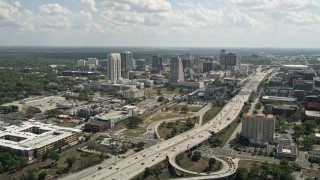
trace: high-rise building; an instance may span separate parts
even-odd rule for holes
[[[88,64],[96,66],[100,65],[99,64],[99,60],[96,58],[88,58],[87,63]]]
[[[78,66],[81,67],[85,67],[87,63],[87,61],[82,59],[79,59],[77,62]]]
[[[275,120],[274,116],[270,114],[268,115],[263,114],[259,114],[253,115],[252,113],[248,113],[244,116],[242,124],[242,130],[241,135],[249,139],[251,143],[259,143],[263,144],[273,140],[274,136],[275,128]]]
[[[226,50],[224,49],[222,49],[220,53],[219,59],[219,63],[222,70],[226,69],[225,68],[225,54]]]
[[[111,53],[107,55],[107,62],[108,60],[107,67],[107,77],[111,82],[112,83],[116,83],[120,78],[121,80],[121,57],[119,53]]]
[[[238,60],[237,55],[232,53],[229,53],[225,55],[225,69],[227,69],[229,67],[236,66],[238,64]]]
[[[222,70],[230,69],[231,68],[235,66],[237,66],[238,62],[238,59],[236,54],[230,53],[226,54],[226,50],[224,49],[222,49],[220,54],[219,61],[220,66]]]
[[[136,66],[137,64],[136,69],[138,71],[145,71],[145,59],[138,59],[136,62]]]
[[[203,72],[208,72],[212,71],[214,67],[214,63],[212,62],[204,62],[203,65]]]
[[[152,57],[152,73],[155,74],[161,74],[162,69],[163,71],[163,65],[162,58],[163,57],[159,56],[156,55]]]
[[[182,63],[180,58],[178,57],[172,57],[170,60],[170,82],[179,82],[184,81],[184,75]]]
[[[129,71],[135,70],[134,69],[133,57],[132,53],[127,51],[128,52],[123,52],[120,54],[121,58],[121,77],[127,79],[129,79]]]

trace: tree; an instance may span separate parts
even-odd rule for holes
[[[201,152],[197,151],[195,152],[194,152],[192,157],[191,160],[196,162],[199,161],[201,156]]]
[[[128,118],[128,120],[127,127],[131,128],[135,128],[136,127],[143,122],[143,119],[140,118],[135,116],[132,116]]]
[[[303,123],[303,124],[305,128],[306,134],[310,134],[314,132],[314,128],[318,127],[317,126],[316,122],[313,120],[308,120]]]
[[[235,179],[238,180],[244,180],[248,179],[248,172],[246,168],[238,168],[236,172],[236,176]]]
[[[187,105],[183,105],[185,106],[182,106],[181,111],[185,113],[189,111],[189,109]]]
[[[45,114],[47,117],[48,118],[52,117],[56,117],[56,116],[64,113],[60,110],[58,109],[53,109],[51,110],[47,110],[45,113]]]
[[[58,153],[57,152],[50,149],[47,153],[48,153],[49,160],[50,159],[54,161],[57,162],[59,159],[60,158]]]
[[[145,178],[147,178],[151,173],[151,169],[148,167],[146,168],[145,169],[143,176]]]
[[[209,169],[212,169],[214,164],[216,163],[216,159],[214,158],[210,158],[208,162]]]
[[[69,171],[71,169],[73,165],[76,160],[76,157],[74,156],[73,156],[66,158],[66,161],[65,162],[67,163]]]
[[[137,143],[136,147],[138,147],[136,148],[140,150],[144,149],[144,147],[145,143],[143,142],[138,142],[140,143]]]
[[[304,126],[300,125],[294,125],[294,129],[296,138],[298,138],[302,135],[303,135],[305,131]]]
[[[309,150],[310,150],[315,143],[315,137],[311,136],[306,137],[303,141],[303,144],[306,149]]]
[[[161,95],[157,100],[158,102],[162,102],[164,99],[163,95],[162,97]]]
[[[40,180],[45,180],[45,178],[48,174],[48,171],[44,170],[40,172],[37,179]]]

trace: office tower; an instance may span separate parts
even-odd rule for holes
[[[214,64],[213,62],[204,62],[203,65],[203,72],[209,72],[213,70]]]
[[[138,71],[145,71],[145,59],[138,59],[136,62],[136,66],[137,64],[136,69]]]
[[[225,69],[232,66],[236,66],[238,64],[238,60],[237,55],[232,53],[229,53],[225,55]]]
[[[188,67],[192,67],[192,64],[191,59],[183,59],[182,62],[183,69],[186,69]]]
[[[116,83],[121,77],[121,57],[119,53],[111,53],[107,55],[107,62],[108,60],[107,67],[107,77],[111,82],[112,83]]]
[[[129,71],[132,71],[134,68],[133,57],[132,53],[127,51],[128,52],[123,52],[120,54],[121,58],[121,77],[127,79],[129,79]]]
[[[225,54],[226,50],[224,49],[222,49],[220,53],[219,59],[219,63],[222,70],[224,70],[226,68],[225,65]]]
[[[77,62],[78,66],[81,67],[85,67],[87,63],[88,62],[82,59],[79,59]]]
[[[244,116],[242,124],[242,130],[241,135],[242,135],[250,140],[250,142],[259,143],[263,144],[267,142],[272,141],[274,137],[275,127],[275,119],[273,115],[258,114],[254,115],[252,113],[248,113]]]
[[[99,60],[96,58],[88,58],[87,60],[87,64],[98,66],[99,64]]]
[[[156,55],[152,57],[152,73],[155,74],[161,74],[162,69],[163,71],[163,65],[162,58],[163,57],[159,56]]]
[[[184,76],[182,63],[180,58],[178,57],[172,57],[170,60],[170,82],[173,82],[184,81]]]

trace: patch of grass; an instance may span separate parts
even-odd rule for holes
[[[256,166],[260,166],[261,164],[260,162],[248,160],[240,160],[238,166],[238,168],[243,168],[247,169],[248,173],[250,171],[251,167]]]
[[[212,119],[219,113],[222,108],[222,107],[215,106],[213,107],[208,111],[204,114],[202,121],[202,124],[204,124],[208,122]]]
[[[221,147],[223,147],[226,143],[235,130],[239,125],[239,124],[235,119],[233,122],[221,131],[218,134],[217,132],[216,138],[220,140],[222,142]]]
[[[150,120],[152,121],[156,121],[161,120],[174,118],[179,117],[183,117],[192,115],[193,114],[185,113],[165,113],[161,112],[163,113],[158,113],[151,118]]]
[[[177,133],[174,135],[176,135],[180,134],[184,132],[188,129],[189,130],[187,123],[188,117],[187,119],[183,119],[175,122],[168,122],[163,124],[158,127],[158,131],[160,138],[165,139],[172,133],[174,127],[175,128],[177,129]],[[196,119],[190,118],[188,118],[192,121],[190,122],[197,123],[199,122],[199,117],[196,117]],[[168,126],[171,125],[173,126]]]
[[[58,122],[55,124],[61,127],[68,127],[72,128],[78,125],[78,124],[70,122]]]
[[[206,169],[208,166],[209,158],[201,156],[199,160],[197,161],[196,162],[191,160],[192,159],[187,157],[187,153],[183,153],[176,157],[177,164],[184,169],[194,172],[207,172]],[[222,163],[219,161],[217,161],[216,166],[218,163]],[[179,159],[179,161],[177,161],[178,157]]]
[[[187,105],[188,107],[188,111],[191,112],[197,112],[201,109],[202,109],[203,106],[195,106]],[[177,107],[177,108],[180,112],[181,108],[185,105],[172,105],[174,106],[170,106],[170,108],[168,109],[173,110]]]
[[[319,170],[307,170],[303,169],[302,172],[302,174],[306,176],[311,178],[312,177],[317,177],[319,180],[320,176]]]

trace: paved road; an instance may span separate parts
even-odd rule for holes
[[[111,179],[129,179],[144,171],[145,167],[150,167],[164,160],[167,156],[170,158],[181,152],[191,148],[208,139],[211,135],[210,131],[218,132],[230,124],[239,114],[243,105],[248,99],[252,91],[256,89],[258,85],[267,73],[258,71],[255,75],[242,89],[233,99],[229,101],[217,116],[207,123],[169,139],[148,148],[142,151],[124,159],[112,165],[106,167],[99,165],[104,168],[101,170],[97,170],[93,173],[89,172],[83,176],[83,173],[76,173],[63,179],[90,179],[94,180]],[[222,178],[234,173],[231,168],[227,173],[209,176],[206,178]],[[201,116],[203,116],[205,112],[202,113]]]

